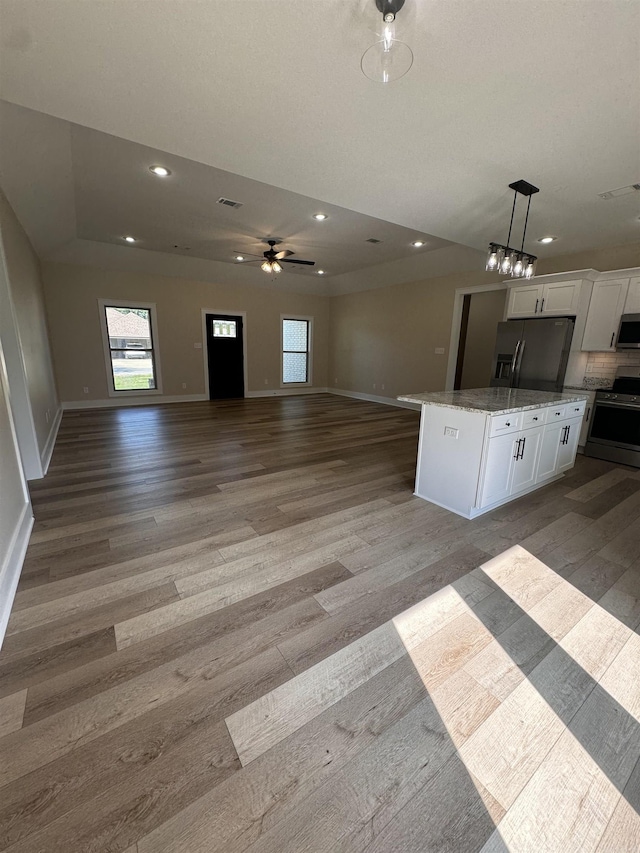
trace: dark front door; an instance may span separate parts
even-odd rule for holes
[[[241,316],[228,315],[206,314],[206,320],[210,399],[240,398],[244,396],[243,320]]]

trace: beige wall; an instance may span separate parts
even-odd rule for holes
[[[6,380],[2,366],[2,351],[0,347],[0,572],[5,563],[13,537],[25,504],[25,498],[20,469],[18,450],[14,440],[9,410]],[[2,588],[2,578],[0,574],[0,592]]]
[[[0,190],[0,223],[10,295],[13,307],[34,427],[40,454],[45,450],[58,404],[49,343],[39,261],[26,234],[17,219],[4,194]]]
[[[460,389],[483,388],[488,386],[490,381],[497,324],[503,320],[507,294],[507,290],[499,290],[471,294],[466,339],[463,358],[463,365]]]
[[[47,310],[60,397],[62,401],[93,401],[109,399],[98,307],[99,298],[157,303],[158,333],[164,396],[205,394],[203,358],[206,354],[206,345],[202,338],[202,309],[247,312],[245,334],[247,342],[248,391],[261,392],[280,389],[280,314],[313,315],[313,386],[327,387],[329,300],[323,297],[279,291],[276,285],[272,288],[218,284],[137,273],[114,272],[96,268],[44,263],[43,270]],[[203,349],[194,349],[195,342],[203,342]],[[89,394],[82,393],[85,386],[89,388]]]
[[[331,324],[329,366],[329,386],[351,391],[388,397],[394,397],[402,393],[444,389],[455,294],[456,289],[498,282],[498,276],[478,270],[392,286],[385,288],[337,296],[331,299]],[[602,250],[562,256],[539,263],[538,274],[593,268],[601,271],[640,266],[640,243]],[[435,348],[444,348],[444,354],[435,354]]]

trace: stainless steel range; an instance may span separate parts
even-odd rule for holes
[[[640,468],[640,369],[619,368],[611,391],[598,391],[595,398],[594,409],[584,454]]]

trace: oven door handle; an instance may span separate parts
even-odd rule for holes
[[[633,409],[640,410],[640,402],[636,404],[632,403],[609,401],[602,401],[596,400],[593,407],[599,407],[622,408]]]

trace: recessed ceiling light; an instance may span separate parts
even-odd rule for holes
[[[549,243],[554,241],[558,238],[554,236],[546,236],[539,239],[538,242],[543,243]]]
[[[165,177],[170,175],[171,171],[165,167],[158,165],[154,165],[150,167],[149,166],[149,170],[159,177]]]
[[[244,260],[244,256],[239,255],[235,257],[236,261],[242,261]]]
[[[424,245],[424,241],[419,240],[412,242],[412,246],[417,248],[422,246]]]
[[[317,269],[317,274],[320,275],[324,275],[325,273],[325,271],[321,269],[319,269],[318,271]]]
[[[124,236],[124,240],[129,243],[135,243],[137,239],[132,236]]]
[[[317,213],[313,215],[313,218],[318,221],[322,221],[327,219],[328,217],[326,214],[322,213]]]

